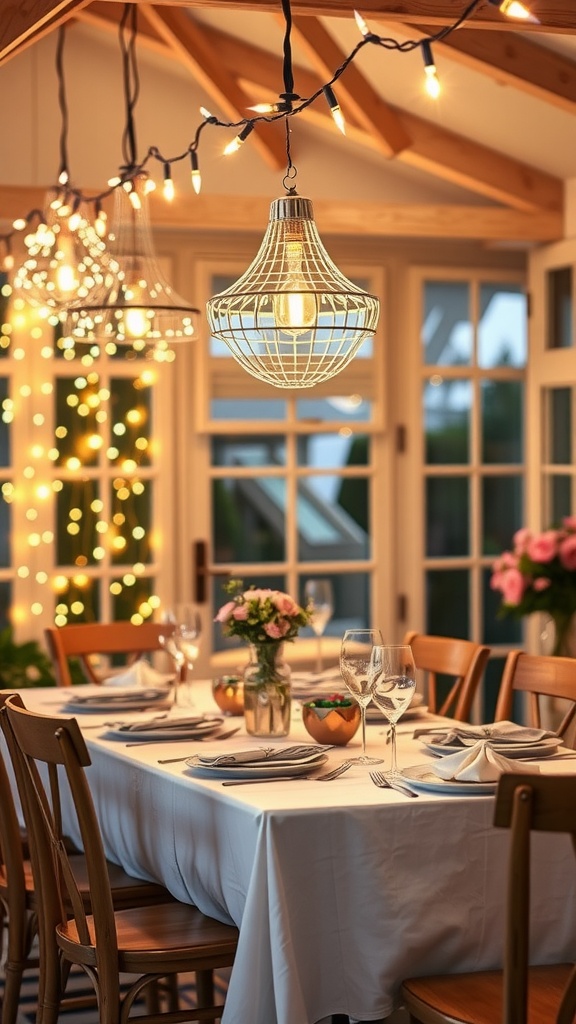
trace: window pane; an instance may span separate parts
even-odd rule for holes
[[[369,438],[365,435],[357,435],[343,436],[339,434],[311,434],[297,437],[297,449],[298,465],[305,467],[338,468],[354,465],[366,466],[369,462]]]
[[[0,629],[3,630],[12,625],[11,620],[12,596],[12,584],[8,581],[2,581],[0,584]]]
[[[478,325],[478,362],[481,367],[488,368],[504,366],[524,367],[526,362],[527,346],[527,325],[526,298],[517,284],[482,284],[480,290],[480,321]]]
[[[254,467],[269,466],[284,466],[286,461],[285,442],[283,437],[273,436],[245,437],[239,436],[231,437],[219,435],[212,438],[212,465],[221,467],[226,466]]]
[[[239,479],[228,478],[212,481],[213,523],[213,536],[212,545],[215,563],[225,563],[231,561],[243,563],[256,561],[261,562],[283,561],[285,554],[286,484],[284,477]]]
[[[210,403],[210,417],[214,420],[230,420],[239,421],[258,420],[281,421],[286,419],[287,411],[287,402],[279,400],[244,399],[239,398],[235,399],[212,399]]]
[[[426,480],[426,556],[431,557],[468,555],[470,551],[469,528],[469,478],[433,477]]]
[[[151,560],[150,538],[152,531],[152,483],[148,481],[132,481],[117,477],[112,483],[110,493],[112,516],[105,536],[107,545],[111,553],[112,565],[141,563],[148,564]]]
[[[91,578],[81,573],[65,578],[59,578],[59,587],[55,604],[55,613],[61,625],[63,621],[73,623],[92,622],[100,620],[100,581]]]
[[[523,524],[523,477],[487,477],[482,480],[482,504],[483,526],[482,553],[486,555],[497,555],[509,547],[512,536]]]
[[[12,459],[10,421],[11,423],[11,409],[8,408],[9,404],[9,382],[8,378],[2,377],[0,380],[0,405],[8,419],[6,421],[2,415],[0,418],[0,466],[5,467],[10,467]]]
[[[115,620],[127,621],[131,619],[154,592],[154,580],[148,577],[139,577],[133,585],[126,586],[121,578],[112,583],[112,589],[122,588],[113,596],[113,615]]]
[[[546,347],[550,349],[559,348],[568,348],[572,346],[573,320],[572,297],[572,267],[565,267],[551,270],[547,274],[546,278],[547,286],[547,320],[548,331],[546,341]]]
[[[370,420],[372,413],[372,403],[357,394],[328,397],[326,398],[300,399],[296,400],[296,413],[298,420],[318,422],[340,420],[345,421],[361,421],[366,422]]]
[[[11,543],[12,531],[12,509],[11,504],[7,503],[3,498],[0,498],[0,567],[7,568],[11,565],[12,557]]]
[[[570,465],[572,461],[572,421],[571,390],[567,388],[550,388],[546,393],[548,400],[547,407],[550,427],[549,436],[550,451],[545,455],[545,461],[561,465]]]
[[[327,624],[324,635],[341,637],[348,628],[370,628],[369,603],[369,580],[368,573],[346,573],[318,574],[319,578],[331,580],[334,602],[334,611],[332,619]],[[304,600],[304,584],[311,576],[301,575],[299,579],[299,587],[298,598],[302,604]],[[311,627],[307,627],[301,630],[300,636],[314,636]]]
[[[470,413],[472,401],[472,390],[470,382],[465,380],[443,380],[439,375],[424,384],[424,403],[426,460],[427,464],[462,464],[468,462],[470,439]]]
[[[298,482],[297,509],[298,557],[301,561],[354,560],[369,557],[368,489],[369,483],[366,478],[348,478],[319,476],[302,479]]]
[[[57,446],[59,454],[55,464],[59,466],[67,465],[71,468],[92,467],[98,464],[99,445],[91,442],[92,438],[99,437],[99,425],[96,417],[97,405],[91,403],[98,401],[99,384],[87,384],[85,379],[80,375],[75,381],[70,378],[57,378],[55,389],[55,415]]]
[[[71,565],[80,568],[95,564],[97,560],[93,550],[101,545],[101,536],[95,529],[100,516],[90,507],[99,497],[99,486],[96,480],[80,480],[78,481],[64,481],[61,489],[57,495],[57,564],[64,566]]]
[[[551,523],[560,523],[563,517],[573,514],[572,491],[572,478],[566,475],[554,475],[549,478],[550,504],[550,510],[549,519]]]
[[[111,464],[122,465],[128,461],[127,472],[138,466],[149,466],[151,462],[148,441],[153,431],[151,400],[151,388],[142,388],[139,379],[113,378],[111,382],[110,413],[111,417],[112,445],[118,453],[115,457],[112,451],[108,456]]]
[[[484,380],[481,386],[482,418],[482,462],[489,464],[519,464],[524,461],[523,408],[524,384],[520,381],[493,381]]]
[[[523,646],[523,629],[521,620],[517,620],[510,618],[499,618],[498,613],[501,602],[501,594],[490,587],[492,569],[486,569],[483,573],[483,592],[484,642],[489,645],[507,645],[519,647]],[[509,546],[509,537],[507,546]]]
[[[424,285],[424,319],[422,327],[422,341],[424,349],[424,364],[429,365],[459,366],[471,364],[473,349],[473,328],[470,318],[470,291],[468,283],[429,281]]]
[[[440,635],[468,638],[470,629],[469,596],[469,572],[463,568],[452,570],[427,570],[426,575],[426,627],[425,632]]]

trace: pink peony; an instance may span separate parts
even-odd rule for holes
[[[560,561],[564,568],[571,571],[576,569],[576,534],[572,534],[563,539],[559,546],[559,555]]]
[[[236,605],[232,613],[233,618],[238,621],[243,621],[247,620],[249,613],[248,606],[244,604]]]
[[[565,516],[562,521],[564,529],[576,531],[576,516]]]
[[[282,615],[288,615],[288,616],[297,614],[298,610],[298,606],[291,596],[281,592],[275,592],[273,598],[273,602],[275,606]]]
[[[228,602],[220,608],[214,620],[220,622],[226,622],[233,612],[236,606],[234,601]]]
[[[546,577],[537,577],[533,582],[533,589],[538,592],[546,590],[551,584],[551,580]]]
[[[528,543],[530,542],[533,536],[532,531],[527,528],[522,528],[515,532],[513,539],[514,549],[517,554],[521,554],[526,552]]]
[[[281,619],[278,623],[271,622],[264,625],[264,632],[273,639],[280,639],[286,635],[290,628],[290,624],[286,619]]]
[[[557,553],[559,534],[557,530],[547,530],[540,534],[533,537],[529,542],[527,546],[527,553],[530,559],[535,562],[546,563],[551,562]]]
[[[523,596],[529,581],[523,575],[518,569],[509,569],[503,576],[501,587],[504,603],[511,605],[518,605]]]

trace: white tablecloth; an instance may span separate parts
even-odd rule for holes
[[[106,739],[95,726],[97,715],[80,715],[93,763],[88,772],[109,856],[131,873],[163,882],[178,899],[196,904],[203,912],[240,927],[240,939],[222,1024],[312,1024],[336,1012],[369,1022],[388,1015],[398,1004],[398,986],[405,976],[438,972],[458,972],[498,966],[502,961],[502,932],[508,833],[492,828],[493,797],[459,797],[425,794],[414,800],[374,787],[363,768],[354,767],[337,782],[289,781],[224,788],[220,782],[193,778],[184,764],[158,765],[158,758],[214,749],[183,740],[128,748],[122,740]],[[572,851],[566,837],[538,836],[534,847],[533,956],[536,962],[576,959],[576,891]],[[399,759],[402,766],[427,761],[420,742],[412,740],[413,723],[400,724]],[[29,708],[58,714],[59,691],[37,690],[22,694]],[[382,725],[368,727],[369,751],[387,756]],[[214,708],[207,686],[194,684],[195,705]],[[220,752],[247,747],[244,731],[216,747]],[[576,772],[576,759],[547,764],[545,771]],[[330,752],[334,764],[361,747],[358,737],[346,748]],[[308,739],[299,720],[294,720],[290,739]]]

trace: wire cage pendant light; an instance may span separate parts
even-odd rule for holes
[[[293,193],[272,202],[268,227],[257,256],[244,274],[229,288],[211,298],[206,305],[212,335],[226,343],[235,358],[249,374],[279,388],[310,388],[333,377],[347,366],[364,340],[375,333],[379,314],[379,300],[346,278],[333,262],[322,243],[314,220],[312,202]]]
[[[196,333],[196,320],[200,311],[176,293],[162,273],[155,254],[148,214],[148,198],[149,178],[145,172],[140,171],[115,190],[113,222],[107,240],[108,260],[103,270],[101,283],[90,294],[66,307],[63,328],[75,342],[96,342],[112,354],[118,346],[129,346],[138,353],[152,348],[154,355],[159,356],[169,350],[170,343],[190,340]]]

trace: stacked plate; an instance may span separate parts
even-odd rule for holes
[[[186,762],[196,776],[205,778],[224,779],[292,778],[304,775],[323,764],[327,760],[326,747],[308,744],[275,748],[259,748],[229,753],[212,753],[198,754],[188,758]]]
[[[561,738],[545,730],[526,727],[507,722],[502,722],[487,726],[474,727],[456,726],[428,733],[425,739],[421,737],[421,741],[429,752],[439,756],[446,756],[473,746],[480,741],[487,741],[492,748],[502,755],[509,758],[537,758],[551,756],[562,744]]]
[[[199,739],[210,735],[222,726],[224,720],[221,716],[204,715],[191,717],[171,718],[161,717],[122,724],[107,730],[105,738],[112,738],[136,740],[158,740]]]
[[[69,699],[62,709],[66,713],[98,713],[138,711],[152,708],[169,706],[170,696],[169,692],[165,687],[161,688],[144,687],[120,691],[116,690],[110,692],[103,687],[100,693],[87,696],[75,693]]]

